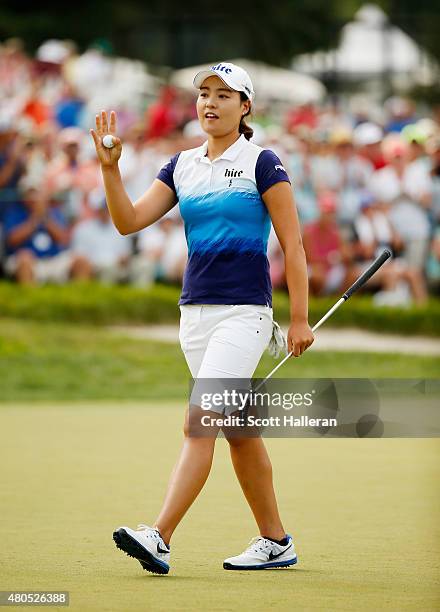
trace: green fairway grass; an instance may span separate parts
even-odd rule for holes
[[[439,439],[279,439],[266,441],[272,460],[283,522],[296,541],[299,563],[294,569],[259,572],[225,572],[222,567],[223,558],[241,552],[257,531],[232,470],[226,440],[218,439],[213,469],[207,485],[172,539],[172,568],[169,576],[155,576],[143,571],[139,563],[115,548],[111,531],[119,525],[152,524],[160,507],[169,474],[181,445],[182,403],[114,403],[104,401],[87,403],[3,404],[0,411],[1,510],[0,589],[69,590],[72,612],[129,611],[366,610],[439,610],[438,572],[440,555],[439,510]],[[70,347],[73,365],[81,360],[79,338],[69,330],[60,351],[64,364]],[[34,346],[29,363],[40,354],[48,368],[55,353],[54,338],[45,346]],[[126,358],[147,350],[143,343],[133,344]],[[25,341],[19,338],[10,355],[24,350]],[[171,346],[165,353],[171,361],[176,357]],[[92,362],[85,358],[82,376]],[[138,367],[150,363],[139,358]],[[88,350],[92,345],[82,337]]]
[[[179,345],[118,336],[102,327],[81,324],[47,323],[10,319],[0,319],[0,400],[8,401],[111,399],[148,399],[153,400],[185,399],[188,388],[189,372]],[[395,377],[400,378],[437,377],[440,370],[440,357],[343,352],[309,352],[298,359],[291,358],[277,373],[279,377]],[[278,363],[265,353],[256,372],[256,377],[263,377]]]

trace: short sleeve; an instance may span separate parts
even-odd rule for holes
[[[174,156],[171,159],[159,172],[156,178],[163,182],[172,189],[177,197],[176,188],[174,182],[174,172],[180,153],[179,153]]]
[[[255,171],[256,185],[261,196],[273,185],[279,182],[291,182],[286,171],[277,155],[272,150],[263,150],[260,154],[257,160]]]

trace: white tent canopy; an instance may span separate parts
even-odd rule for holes
[[[250,75],[256,95],[256,102],[272,100],[282,102],[297,104],[308,102],[317,102],[325,96],[326,90],[320,81],[313,77],[300,74],[291,71],[244,59],[227,60],[244,68]],[[193,80],[195,73],[219,62],[212,62],[175,71],[170,81],[175,85],[187,89],[194,89]]]
[[[366,4],[357,12],[353,21],[344,26],[341,33],[340,44],[336,50],[327,52],[319,52],[301,55],[295,58],[292,64],[293,68],[310,74],[321,74],[329,70],[355,77],[369,76],[389,71],[395,74],[417,74],[418,79],[428,81],[434,77],[435,64],[422,49],[401,29],[389,23],[387,16],[378,5]]]

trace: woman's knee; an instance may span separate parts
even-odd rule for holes
[[[226,436],[226,439],[229,444],[230,447],[236,449],[243,448],[245,445],[245,438],[231,437]]]
[[[230,434],[225,432],[225,436],[231,448],[244,449],[251,448],[252,446],[256,446],[256,440],[261,440],[260,436],[254,437],[245,437],[241,435],[235,434],[237,435]],[[260,443],[257,442],[257,445],[260,446]]]
[[[218,434],[219,426],[213,424],[211,425],[206,423],[203,417],[207,417],[207,412],[195,406],[192,406],[186,410],[185,418],[183,428],[183,433],[185,438],[204,439],[211,439],[215,440]],[[208,415],[212,413],[208,413]]]
[[[237,455],[242,455],[247,457],[251,457],[254,464],[258,464],[261,469],[272,469],[270,458],[261,436],[250,437],[238,436],[226,438],[230,447],[230,451]]]

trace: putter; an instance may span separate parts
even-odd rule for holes
[[[314,326],[312,329],[313,333],[344,303],[374,275],[379,269],[392,255],[391,249],[385,248],[384,250],[375,260],[350,287],[342,296]],[[263,381],[259,383],[253,391],[254,392],[261,388],[286,361],[292,356],[293,352],[291,350],[266,377]]]

